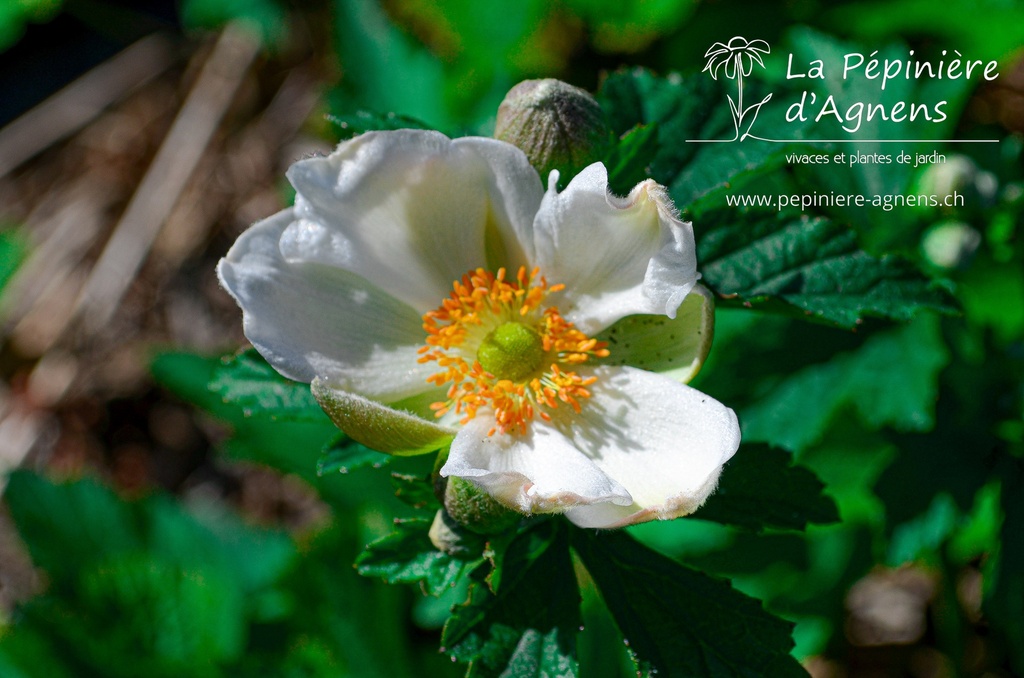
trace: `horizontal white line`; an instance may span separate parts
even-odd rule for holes
[[[769,139],[751,136],[747,138],[774,143],[999,143],[999,139],[954,139],[950,140],[938,139],[898,139],[894,140],[864,139],[807,139],[803,140],[791,139]],[[731,143],[737,140],[702,140],[686,139],[686,143]]]

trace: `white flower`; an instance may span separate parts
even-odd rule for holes
[[[217,268],[222,283],[243,309],[245,334],[283,376],[310,383],[325,412],[351,437],[375,449],[396,454],[424,453],[452,443],[441,475],[466,478],[504,504],[522,512],[564,512],[576,525],[612,527],[691,513],[712,493],[722,467],[739,445],[739,428],[733,411],[684,384],[699,368],[711,343],[711,295],[698,284],[691,225],[680,221],[663,188],[652,181],[641,182],[625,199],[609,194],[605,167],[599,163],[587,167],[559,194],[554,171],[546,191],[523,153],[509,144],[486,138],[449,139],[436,132],[405,130],[365,134],[340,145],[332,155],[297,162],[287,173],[297,192],[294,205],[244,232]]]

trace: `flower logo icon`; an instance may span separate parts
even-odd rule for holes
[[[735,101],[731,95],[727,95],[735,129],[735,136],[728,141],[745,140],[750,134],[750,130],[761,107],[772,98],[770,93],[759,102],[744,109],[743,102],[743,78],[751,75],[755,62],[764,69],[761,55],[770,53],[770,46],[763,40],[757,39],[749,41],[739,35],[730,39],[728,43],[716,42],[709,48],[705,55],[707,61],[704,69],[717,81],[720,69],[727,79],[737,79],[738,95]],[[741,136],[740,130],[745,120],[747,121],[745,130]]]

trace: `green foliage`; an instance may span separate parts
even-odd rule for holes
[[[223,365],[215,372],[209,386],[210,390],[220,395],[224,402],[240,406],[247,417],[256,412],[266,413],[273,418],[303,421],[325,421],[326,417],[311,393],[308,385],[286,379],[276,371],[253,349],[249,349],[224,361]]]
[[[514,676],[518,678],[539,678],[543,676],[577,676],[578,663],[575,654],[575,636],[580,623],[578,594],[565,525],[547,520],[521,534],[510,545],[495,567],[507,571],[493,593],[484,582],[471,583],[468,603],[454,609],[442,635],[443,652],[470,664],[468,676]]]
[[[67,650],[59,653],[67,670],[107,675],[222,675],[221,669],[242,660],[249,625],[266,618],[258,603],[272,593],[274,584],[294,562],[295,550],[289,539],[282,534],[245,527],[236,519],[225,515],[191,515],[162,496],[130,505],[90,480],[59,486],[24,471],[10,477],[6,497],[14,520],[36,562],[51,577],[52,592],[29,602],[22,610],[26,623],[0,644],[0,654],[7,655],[7,661],[23,661],[22,650],[6,653],[9,642],[19,648],[21,628],[38,633]],[[115,666],[105,666],[113,656],[121,658]],[[94,633],[96,627],[108,630],[99,637]]]
[[[824,485],[807,469],[791,464],[790,454],[766,445],[744,445],[726,465],[715,493],[693,517],[744,527],[758,531],[771,527],[785,529],[804,529],[808,523],[828,523],[837,521],[839,517],[834,502],[822,493]]]
[[[636,185],[649,176],[648,164],[656,153],[658,140],[657,125],[652,123],[647,125],[638,125],[623,134],[612,147],[608,155],[603,161],[608,170],[609,187],[615,194],[626,195]]]
[[[733,133],[733,124],[725,106],[726,92],[720,82],[702,75],[658,77],[642,68],[613,73],[603,83],[598,97],[616,134],[627,134],[638,125],[656,125],[657,142],[643,149],[654,154],[647,162],[651,177],[667,187],[679,209],[692,210],[721,196],[724,190],[739,182],[769,171],[781,165],[787,145],[752,141],[741,143],[686,143],[688,139],[728,139]],[[792,129],[781,130],[780,138],[791,138],[794,134]]]
[[[1019,649],[1024,641],[1024,545],[1020,537],[1024,532],[1024,474],[1018,463],[1015,476],[1009,480],[1002,494],[1003,521],[998,565],[994,573],[994,583],[986,597],[987,608],[1005,635],[1010,647],[1016,649],[1012,657],[1012,665],[1017,673],[1024,671],[1024,653]]]
[[[837,208],[800,215],[720,210],[726,192],[900,194],[914,183],[915,171],[895,163],[822,168],[785,167],[786,143],[690,143],[731,137],[725,83],[701,74],[668,75],[633,68],[608,75],[598,95],[617,137],[606,160],[613,189],[621,194],[649,176],[662,183],[694,222],[701,273],[718,297],[716,345],[696,385],[739,412],[745,445],[726,467],[717,492],[693,518],[606,533],[577,530],[558,517],[533,519],[488,539],[453,528],[461,556],[438,552],[429,536],[437,508],[428,459],[387,458],[337,433],[303,385],[286,381],[251,351],[227,361],[166,353],[152,365],[159,382],[230,428],[224,453],[304,478],[332,511],[327,528],[293,539],[219,514],[192,512],[161,496],[129,504],[91,481],[56,486],[24,472],[13,476],[7,493],[12,515],[50,588],[20,607],[0,644],[0,674],[13,676],[170,675],[446,675],[468,662],[470,675],[612,675],[621,662],[624,637],[633,666],[619,675],[802,675],[790,654],[856,657],[865,650],[848,645],[848,589],[863,576],[899,565],[937,572],[926,638],[955,673],[1024,673],[1024,572],[1021,460],[1024,456],[1022,332],[1024,328],[1021,144],[1018,138],[961,150],[996,181],[990,202],[940,214],[979,234],[978,248],[942,272],[957,283],[965,314],[958,317],[947,285],[929,279],[919,268],[921,236],[940,215],[928,211]],[[840,8],[777,7],[741,0],[736,10],[671,1],[632,5],[596,0],[483,4],[461,0],[386,4],[337,0],[334,29],[342,79],[332,101],[339,139],[374,129],[425,127],[486,133],[498,101],[519,77],[555,73],[576,57],[631,50],[655,68],[695,71],[710,40],[739,34],[771,40],[775,58],[826,59],[830,77],[798,86],[851,101],[949,100],[949,119],[941,126],[864,124],[860,135],[1001,135],[999,82],[978,94],[970,114],[960,115],[972,93],[966,80],[892,81],[887,88],[838,77],[843,54],[856,51],[900,59],[910,50],[960,49],[966,58],[1006,58],[1020,41],[1020,10],[1003,3],[953,0],[939,12],[922,0],[848,3]],[[282,33],[286,14],[277,3],[191,0],[182,7],[189,26],[252,19],[267,36]],[[827,126],[780,125],[786,84],[777,76],[755,131],[765,137],[797,139],[832,134]],[[974,573],[983,580],[983,616],[961,609],[955,588]],[[0,235],[0,286],[23,253]],[[459,603],[443,631],[444,657],[436,657],[436,629],[452,601]],[[971,631],[983,668],[964,660],[964,635]],[[381,581],[412,583],[436,599],[380,586]],[[24,20],[16,4],[14,20],[0,9],[0,33]],[[593,83],[590,63],[572,76]],[[815,26],[789,30],[796,14]],[[817,30],[828,25],[845,36],[841,41]],[[914,35],[913,45],[880,42]],[[767,92],[751,79],[749,97]]]
[[[340,473],[345,474],[355,469],[369,466],[373,468],[380,468],[391,460],[391,456],[370,449],[352,440],[343,434],[338,434],[324,449],[320,458],[317,463],[317,473],[322,476],[332,473]]]
[[[369,131],[378,131],[404,129],[429,129],[429,126],[414,118],[393,113],[381,114],[362,110],[352,113],[337,115],[328,115],[327,120],[333,125],[336,132],[338,141],[346,140]]]
[[[427,593],[437,597],[454,586],[459,578],[477,568],[484,561],[482,539],[476,556],[464,559],[443,553],[435,548],[429,538],[430,520],[416,518],[396,522],[394,532],[368,545],[356,561],[356,567],[361,575],[380,577],[389,583],[421,583]]]
[[[426,121],[436,128],[446,129],[453,126],[453,119],[444,102],[445,82],[443,66],[440,60],[393,24],[380,6],[375,3],[356,0],[339,0],[335,3],[337,40],[336,51],[346,71],[334,98],[333,109],[346,114],[358,110],[380,111],[379,120],[384,120],[389,111]]]
[[[42,23],[52,19],[60,12],[63,2],[60,0],[17,0],[8,2],[0,3],[0,52],[16,43],[21,37],[28,23]]]
[[[425,478],[414,474],[392,473],[391,480],[395,490],[395,495],[399,500],[416,509],[428,509],[435,510],[441,508],[441,504],[436,497],[433,484],[429,476]]]
[[[701,236],[697,249],[705,283],[720,296],[749,305],[764,304],[770,300],[780,300],[793,307],[792,312],[802,313],[811,318],[852,329],[868,315],[907,321],[924,309],[953,313],[957,307],[948,290],[926,278],[905,261],[893,256],[874,257],[859,249],[852,231],[826,218],[815,218],[787,213],[748,213],[738,220],[735,214],[719,211],[702,215],[700,222]]]
[[[183,0],[180,10],[182,23],[189,28],[220,28],[231,22],[240,22],[252,30],[267,44],[273,45],[282,42],[287,33],[288,24],[286,11],[277,0]]]
[[[949,356],[939,332],[939,323],[935,317],[923,316],[916,321],[905,326],[875,334],[854,351],[838,354],[825,363],[810,365],[779,380],[768,397],[744,410],[743,422],[746,439],[771,442],[799,452],[821,439],[838,416],[854,410],[869,429],[876,430],[887,426],[903,431],[929,430],[934,425],[934,406],[938,393],[939,372],[948,364]]]
[[[29,250],[27,241],[23,234],[14,229],[0,229],[0,296],[4,289],[28,255]]]
[[[626,640],[640,675],[695,676],[798,676],[806,674],[788,653],[792,647],[791,625],[765,612],[759,602],[732,589],[727,581],[718,580],[681,565],[637,543],[622,532],[597,533],[574,529],[573,546],[594,579]]]

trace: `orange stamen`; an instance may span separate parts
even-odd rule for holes
[[[481,268],[469,272],[453,283],[452,291],[439,307],[423,316],[427,344],[419,349],[419,363],[436,361],[441,370],[426,379],[439,387],[450,382],[446,401],[431,405],[438,418],[452,411],[460,415],[462,425],[473,419],[481,408],[491,408],[497,425],[488,434],[513,432],[524,434],[535,416],[551,422],[549,411],[556,409],[561,401],[578,413],[583,409],[580,401],[592,395],[586,387],[597,381],[595,377],[584,378],[561,367],[581,365],[592,358],[606,358],[609,354],[607,344],[588,337],[563,318],[556,307],[542,307],[547,296],[565,289],[563,284],[549,285],[538,269],[520,267],[513,281],[506,281],[507,271],[502,267],[495,275]],[[475,357],[481,341],[494,327],[507,322],[524,323],[540,336],[545,357],[537,373],[521,383],[500,379],[485,371]]]

